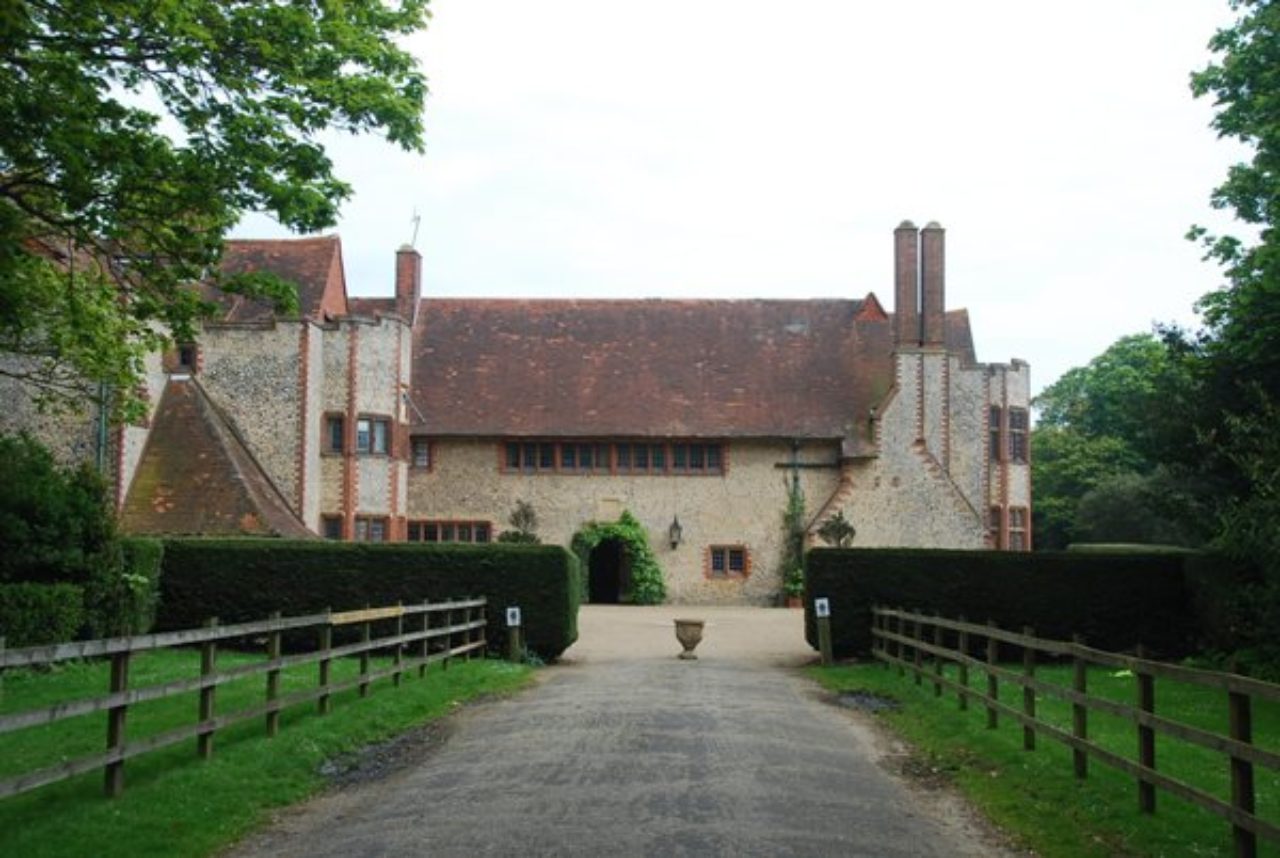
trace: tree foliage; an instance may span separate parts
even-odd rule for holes
[[[117,549],[115,523],[109,505],[105,483],[90,467],[66,468],[58,465],[51,454],[30,436],[0,436],[0,566],[0,582],[60,582],[84,585],[99,568],[113,564]]]
[[[512,529],[502,532],[497,538],[497,542],[519,544],[537,544],[541,541],[536,532],[539,524],[539,520],[536,511],[531,503],[523,500],[517,500],[516,505],[507,520]]]
[[[395,41],[425,25],[427,0],[181,0],[11,0],[0,5],[0,349],[27,358],[6,363],[2,370],[51,391],[75,388],[86,379],[109,382],[126,395],[139,379],[143,355],[163,344],[166,335],[187,340],[206,305],[186,286],[216,272],[225,234],[248,211],[265,211],[293,230],[312,231],[332,225],[351,188],[337,177],[317,135],[325,129],[379,133],[409,151],[422,148],[421,111],[427,85],[412,56]],[[251,277],[225,282],[224,288],[294,306],[297,295],[289,285],[270,277]]]

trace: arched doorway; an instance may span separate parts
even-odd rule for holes
[[[615,538],[609,538],[603,540],[592,549],[589,557],[588,584],[588,602],[596,604],[616,604],[623,601],[629,588],[628,569],[625,546],[622,540]]]

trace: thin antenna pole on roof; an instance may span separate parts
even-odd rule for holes
[[[410,247],[415,247],[420,223],[421,219],[415,207],[412,214],[411,219],[413,226],[412,237],[410,243]]]

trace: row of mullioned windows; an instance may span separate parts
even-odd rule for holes
[[[991,531],[994,537],[995,547],[1015,551],[1023,551],[1028,550],[1028,510],[1024,507],[1008,507],[1008,525],[1007,534],[1004,527],[1004,512],[1000,506],[994,506],[990,508]]]
[[[508,441],[504,447],[503,467],[507,472],[539,473],[708,474],[722,474],[724,470],[724,445],[717,442],[674,442],[670,443],[549,441]]]
[[[487,543],[491,541],[493,532],[492,524],[488,521],[412,520],[407,523],[407,540],[413,542],[442,542]],[[385,542],[390,538],[388,517],[374,516],[356,516],[354,524],[353,541]],[[339,540],[343,538],[343,521],[341,516],[323,516],[322,521],[322,534],[327,539]]]
[[[408,522],[407,539],[411,542],[441,542],[486,543],[491,542],[492,526],[488,521],[412,520]]]
[[[1007,462],[1024,464],[1028,461],[1029,415],[1027,409],[1014,407],[1007,409],[1007,433],[1002,408],[998,406],[990,406],[989,423],[990,458],[992,462]]]
[[[355,452],[359,454],[388,455],[390,451],[391,423],[390,418],[382,417],[362,416],[356,419]],[[330,414],[325,417],[323,447],[325,453],[340,454],[346,452],[346,419],[344,415]]]

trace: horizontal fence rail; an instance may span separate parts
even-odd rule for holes
[[[0,798],[15,795],[96,769],[105,769],[105,792],[113,798],[123,792],[123,763],[131,758],[195,738],[200,757],[212,757],[215,733],[229,725],[264,717],[268,736],[277,735],[281,710],[316,700],[321,715],[330,712],[332,695],[355,687],[363,698],[373,682],[389,677],[398,687],[404,674],[416,668],[420,678],[430,663],[441,662],[447,668],[450,658],[468,658],[486,648],[487,599],[469,598],[456,601],[393,606],[283,618],[277,615],[262,621],[221,626],[213,620],[200,629],[6,650],[0,637],[0,668],[37,667],[80,658],[110,657],[111,671],[108,694],[0,716],[0,734],[97,712],[107,712],[107,738],[105,751],[0,781]],[[199,691],[198,713],[193,723],[162,733],[131,741],[126,736],[127,712],[132,705]],[[137,688],[129,685],[129,668],[132,655],[155,650],[199,645],[200,675]],[[263,704],[230,713],[216,713],[216,690],[221,685],[255,675],[266,676]],[[265,638],[266,660],[217,670],[218,642]],[[279,675],[287,667],[318,664],[317,687],[281,696]],[[317,649],[287,656],[281,654],[282,634],[316,628]],[[358,655],[359,671],[357,677],[339,682],[330,679],[333,659]],[[333,628],[356,626],[360,639],[352,644],[332,645]],[[371,671],[370,654],[382,650],[392,654],[392,666]],[[373,623],[395,625],[392,634],[373,638]],[[417,628],[406,629],[407,619]]]
[[[1231,824],[1237,856],[1256,856],[1258,835],[1280,843],[1280,827],[1255,815],[1254,765],[1280,772],[1280,754],[1255,746],[1252,737],[1252,700],[1280,701],[1280,685],[1223,672],[1194,669],[1134,656],[1088,648],[1079,637],[1070,642],[1037,638],[1029,628],[1020,633],[940,616],[876,606],[872,611],[873,656],[905,675],[910,670],[917,685],[932,684],[935,696],[941,696],[944,687],[956,691],[959,709],[966,710],[972,698],[986,708],[988,727],[996,727],[1001,714],[1022,725],[1025,749],[1033,750],[1038,733],[1072,748],[1075,777],[1086,778],[1089,757],[1135,778],[1141,812],[1154,813],[1158,788],[1216,814]],[[1156,770],[1155,737],[1162,734],[1223,754],[1231,775],[1231,802]],[[1223,691],[1229,715],[1229,737],[1156,715],[1154,682],[1157,677]],[[1138,745],[1137,762],[1088,740],[1088,712],[1097,710],[1133,722]],[[1136,689],[1136,707],[1088,694],[1087,669],[1091,664],[1133,672]],[[1068,730],[1036,718],[1037,695],[1053,696],[1072,705],[1072,728]],[[1035,678],[1038,653],[1072,662],[1074,683],[1069,687]],[[1023,689],[1022,707],[1013,706],[998,699],[1001,681]],[[1001,644],[1022,650],[1021,670],[1000,665]],[[971,668],[987,674],[985,692],[968,684]],[[946,663],[956,665],[956,680],[943,673]],[[929,671],[924,664],[926,656],[933,662]],[[955,647],[943,643],[949,636]]]

